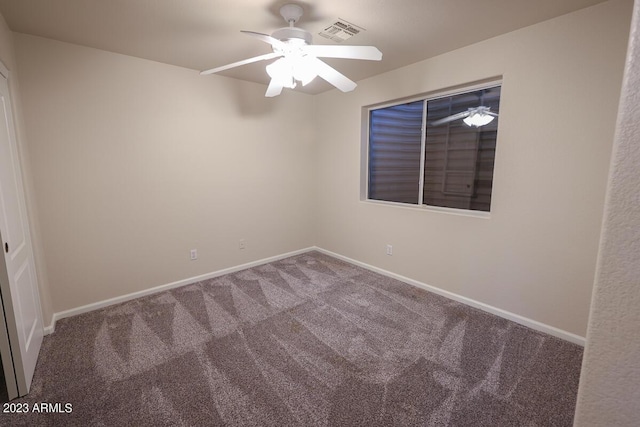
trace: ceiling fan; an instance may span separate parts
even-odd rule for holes
[[[483,106],[479,106],[474,108],[470,108],[466,111],[455,114],[429,123],[432,126],[437,126],[461,119],[469,126],[481,127],[490,123],[498,114],[490,111],[490,107]]]
[[[240,66],[260,61],[280,58],[266,66],[266,70],[271,79],[265,94],[266,98],[279,95],[284,87],[294,89],[299,81],[304,86],[318,76],[334,86],[344,92],[353,91],[357,84],[318,58],[335,58],[369,60],[382,60],[382,54],[375,46],[316,45],[312,45],[312,36],[309,32],[294,26],[303,14],[302,6],[294,4],[286,4],[280,8],[280,13],[289,26],[277,30],[270,35],[249,31],[240,31],[271,45],[273,52],[204,71],[199,74],[204,75],[212,74]]]

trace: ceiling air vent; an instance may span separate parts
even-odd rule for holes
[[[365,31],[365,29],[340,18],[336,22],[328,26],[319,33],[319,35],[328,39],[332,40],[336,42],[342,42],[349,39],[354,36],[363,31]]]

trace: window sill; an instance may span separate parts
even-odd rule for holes
[[[374,205],[394,207],[412,210],[432,212],[441,214],[445,214],[478,218],[487,219],[491,219],[491,213],[489,212],[468,210],[453,208],[424,205],[413,205],[404,203],[384,201],[369,199],[364,199],[359,202]]]

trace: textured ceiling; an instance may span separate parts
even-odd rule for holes
[[[270,52],[269,46],[238,31],[246,30],[268,33],[286,25],[279,13],[279,6],[292,1],[241,0],[0,0],[0,11],[13,31],[40,36],[198,70],[207,69]],[[299,2],[306,12],[296,26],[312,32],[315,44],[336,44],[317,35],[322,29],[341,18],[366,29],[343,44],[374,45],[383,52],[383,61],[377,62],[334,59],[326,61],[351,79],[357,81],[520,28],[599,3],[604,0],[401,0],[320,0]],[[268,78],[262,62],[220,73],[230,77],[267,84]],[[297,89],[309,93],[319,93],[333,87],[317,79],[306,87]]]

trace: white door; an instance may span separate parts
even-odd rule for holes
[[[9,94],[8,70],[0,63],[0,222],[0,232],[8,283],[0,283],[7,327],[18,391],[20,395],[28,394],[43,336],[43,324],[39,296],[24,195],[21,171]]]

